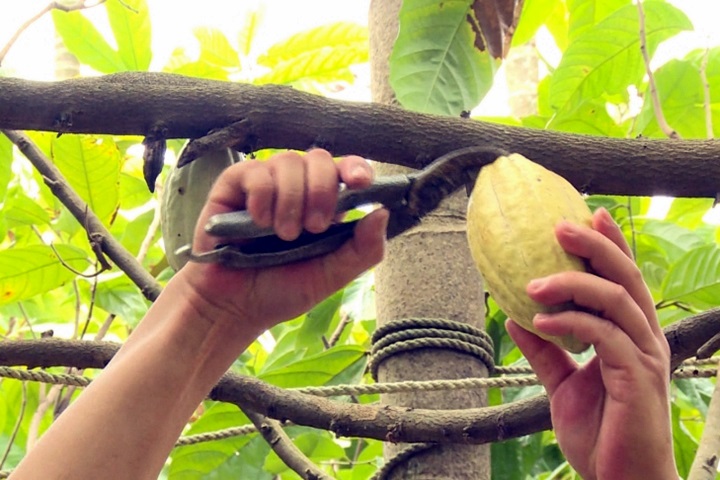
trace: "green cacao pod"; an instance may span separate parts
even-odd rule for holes
[[[212,185],[223,170],[241,159],[239,154],[233,150],[224,149],[211,152],[198,158],[188,165],[181,168],[173,168],[168,177],[164,186],[161,202],[161,226],[164,246],[169,265],[176,271],[183,267],[186,261],[175,254],[178,248],[192,243],[195,227]]]
[[[548,306],[533,301],[525,291],[530,280],[565,271],[586,271],[583,260],[565,252],[556,239],[554,228],[562,219],[581,225],[591,225],[592,214],[579,192],[562,177],[518,154],[501,157],[481,169],[470,197],[467,215],[467,234],[473,260],[485,279],[486,287],[501,309],[522,327],[574,353],[583,351],[589,347],[572,336],[553,337],[537,332],[532,323],[535,313],[546,312],[550,313],[577,308],[572,302],[560,305]]]

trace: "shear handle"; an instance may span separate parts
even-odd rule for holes
[[[390,209],[398,208],[406,204],[408,195],[414,180],[414,175],[391,175],[377,178],[370,186],[364,189],[352,190],[343,186],[339,194],[336,213],[342,213],[363,205],[379,203]],[[273,227],[262,228],[254,223],[249,213],[245,210],[213,215],[205,225],[206,232],[213,236],[236,239],[248,239],[275,236]]]

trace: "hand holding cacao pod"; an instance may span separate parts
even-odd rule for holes
[[[583,351],[589,347],[572,336],[552,337],[538,332],[533,325],[534,314],[543,312],[548,313],[578,308],[570,302],[559,305],[547,306],[533,301],[525,291],[530,280],[569,270],[585,271],[585,265],[581,259],[565,252],[556,240],[554,227],[559,221],[564,220],[587,226],[591,225],[592,214],[579,192],[562,177],[518,154],[501,157],[481,170],[470,198],[467,215],[467,233],[473,259],[484,278],[488,290],[502,310],[522,327],[574,353]]]

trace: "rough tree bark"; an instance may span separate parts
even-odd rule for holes
[[[466,193],[462,192],[448,200],[419,226],[389,243],[386,259],[376,270],[377,313],[378,327],[398,319],[417,317],[443,318],[470,324],[482,328],[484,324],[484,295],[481,278],[471,260],[465,234]],[[410,380],[449,379],[488,376],[488,370],[482,362],[472,356],[450,350],[432,348],[415,350],[391,356],[381,364],[378,375],[380,381],[387,382]],[[402,462],[390,472],[388,478],[436,479],[477,479],[490,478],[489,447],[474,445],[437,446],[413,456]],[[389,84],[389,56],[398,31],[398,16],[401,0],[376,0],[371,2],[369,19],[372,90],[373,101],[385,104],[394,104],[394,96]],[[464,391],[391,394],[382,396],[382,403],[413,408],[445,409],[482,407],[487,403],[485,391]],[[386,461],[408,446],[389,442],[385,444]],[[378,174],[397,173],[407,168],[379,163],[376,167]]]

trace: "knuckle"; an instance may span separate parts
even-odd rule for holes
[[[625,303],[630,300],[630,296],[626,289],[622,285],[613,283],[609,288],[609,294],[610,300],[619,304]]]

